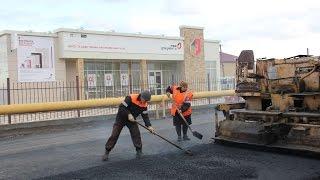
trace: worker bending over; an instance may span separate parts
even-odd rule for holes
[[[141,115],[145,124],[148,128],[150,132],[155,133],[154,129],[151,125],[147,111],[147,102],[151,100],[151,95],[149,91],[144,91],[139,94],[132,94],[126,97],[124,101],[119,105],[118,111],[111,135],[105,145],[105,153],[102,158],[103,161],[107,161],[109,156],[110,151],[113,149],[118,139],[122,129],[125,125],[129,128],[130,134],[134,145],[136,149],[136,158],[140,158],[142,154],[142,148],[141,135],[139,130],[138,125],[135,120],[141,113]]]

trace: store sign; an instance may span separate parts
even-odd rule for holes
[[[200,38],[195,38],[191,44],[190,47],[190,51],[193,56],[199,56],[201,52],[201,45],[202,39]]]
[[[172,44],[169,46],[161,47],[161,50],[164,51],[176,51],[181,49],[182,47],[182,43],[180,42],[176,44]]]
[[[129,82],[129,77],[127,73],[121,73],[120,77],[121,79],[121,85],[124,86],[128,86],[129,85],[128,80]]]
[[[126,53],[130,53],[153,54],[160,54],[183,55],[183,40],[175,39],[153,38],[127,36],[111,35],[82,34],[80,33],[64,33],[63,38],[64,51],[73,51],[80,52],[78,51],[95,52],[103,52]]]
[[[17,55],[18,63],[18,82],[38,82],[53,81],[55,80],[54,57],[54,51],[53,38],[49,37],[24,36],[23,36],[18,36]]]
[[[113,75],[110,73],[107,74],[106,73],[104,77],[105,81],[105,86],[114,86],[113,79]]]
[[[97,83],[96,75],[94,74],[88,74],[87,77],[88,87],[96,87],[96,81]]]

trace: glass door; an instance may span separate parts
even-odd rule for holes
[[[149,71],[148,76],[148,83],[151,94],[158,95],[162,94],[162,72],[160,71]]]

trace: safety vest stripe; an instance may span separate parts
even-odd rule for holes
[[[128,107],[128,104],[124,101],[121,103],[126,107]]]

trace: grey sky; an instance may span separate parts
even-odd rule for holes
[[[257,57],[283,57],[306,53],[306,47],[310,48],[310,52],[316,55],[320,55],[320,46],[317,44],[320,37],[320,26],[318,22],[320,18],[320,3],[316,0],[307,0],[303,1],[293,0],[260,0],[225,0],[221,1],[207,0],[160,0],[156,1],[140,0],[71,0],[67,1],[57,0],[28,0],[30,1],[14,0],[6,1],[2,0],[0,10],[0,30],[9,29],[18,30],[51,31],[60,27],[69,28],[78,28],[82,27],[86,29],[97,30],[114,30],[118,32],[124,32],[133,33],[140,32],[146,34],[163,34],[171,36],[179,36],[179,26],[184,25],[201,26],[205,28],[205,38],[210,39],[221,40],[223,51],[238,55],[242,49],[253,49]]]

